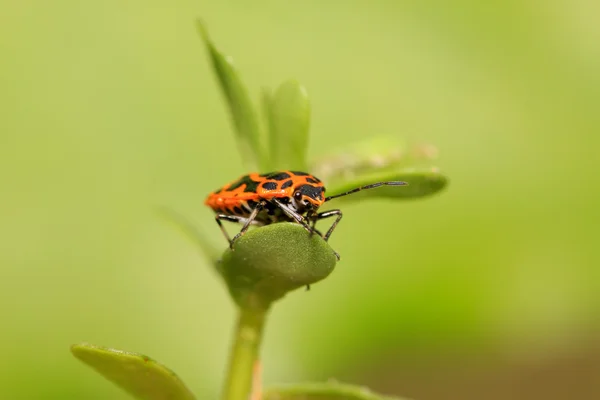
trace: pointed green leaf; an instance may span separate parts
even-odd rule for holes
[[[325,383],[311,383],[285,386],[266,390],[263,395],[262,400],[402,400],[399,398],[380,395],[372,392],[368,389],[363,387],[332,382]]]
[[[273,94],[271,90],[267,87],[263,87],[261,94],[261,112],[262,120],[266,129],[266,136],[268,145],[267,148],[267,156],[268,160],[266,160],[264,171],[273,171],[277,169],[273,164],[273,160],[270,154],[270,149],[271,127],[271,109],[273,101]]]
[[[443,189],[447,184],[448,180],[432,164],[437,156],[437,149],[430,145],[423,144],[415,145],[408,145],[395,137],[387,136],[381,136],[345,146],[333,154],[313,163],[310,171],[326,183],[327,197],[346,192],[355,188],[378,182],[393,181],[406,181],[408,186],[384,186],[359,192],[348,196],[340,197],[339,201],[354,201],[366,198],[383,197],[405,199],[422,197],[431,195]]]
[[[197,27],[199,32],[206,45],[213,67],[219,81],[220,86],[228,104],[237,137],[240,147],[242,158],[249,169],[254,170],[265,168],[265,162],[264,151],[262,146],[260,129],[256,112],[245,87],[235,67],[231,58],[226,56],[219,51],[211,40],[202,22],[198,20]]]
[[[290,80],[285,82],[278,88],[273,96],[266,102],[270,105],[269,114],[269,143],[271,167],[277,170],[296,170],[305,171],[307,167],[306,155],[308,146],[308,137],[310,121],[310,104],[306,90],[298,81]]]
[[[325,182],[334,182],[352,179],[356,176],[379,172],[383,170],[396,171],[407,168],[431,168],[437,156],[437,149],[433,146],[426,144],[408,144],[392,136],[380,136],[349,144],[311,163],[310,171]]]
[[[138,399],[149,400],[195,400],[194,396],[180,379],[168,368],[144,355],[82,343],[71,347],[74,356],[123,389]]]
[[[341,201],[348,202],[362,200],[369,198],[379,198],[410,199],[424,197],[432,195],[440,191],[447,185],[448,181],[446,177],[438,172],[435,168],[426,169],[422,168],[420,169],[408,169],[397,171],[392,171],[384,170],[367,174],[358,175],[343,181],[336,181],[327,187],[326,195],[331,196],[346,192],[355,188],[371,184],[376,182],[397,181],[405,181],[408,185],[402,186],[383,186],[376,188],[362,191],[346,196],[341,197],[332,201]]]
[[[254,229],[237,239],[232,250],[226,251],[218,268],[226,282],[231,295],[241,308],[267,308],[274,301],[282,297],[288,292],[317,282],[328,276],[334,269],[337,259],[331,247],[317,234],[310,235],[302,226],[296,223],[277,223]]]

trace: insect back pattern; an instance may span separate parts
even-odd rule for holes
[[[263,174],[253,173],[243,176],[216,190],[206,198],[205,204],[215,211],[217,223],[232,248],[236,239],[245,233],[251,225],[266,225],[278,222],[295,222],[300,224],[311,234],[316,232],[327,241],[342,217],[342,212],[336,209],[323,212],[318,212],[319,207],[328,201],[363,190],[374,188],[385,185],[398,186],[407,184],[401,181],[379,182],[364,186],[333,196],[325,197],[325,187],[321,180],[310,174],[298,171],[277,171]],[[231,239],[222,224],[222,220],[244,224],[240,232]],[[336,216],[332,225],[324,235],[315,229],[316,222],[322,219]]]

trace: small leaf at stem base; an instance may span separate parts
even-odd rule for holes
[[[400,398],[385,396],[371,392],[368,388],[334,382],[328,382],[326,383],[308,383],[271,388],[265,391],[261,400],[404,400]]]
[[[145,400],[195,400],[194,396],[177,375],[166,367],[144,355],[82,343],[70,347],[74,356],[123,389],[138,399]]]

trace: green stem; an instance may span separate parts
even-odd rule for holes
[[[240,308],[238,320],[235,333],[233,346],[231,350],[229,366],[222,396],[222,400],[248,400],[252,387],[253,372],[255,363],[258,359],[260,345],[262,339],[263,329],[266,318],[267,309],[245,308]]]

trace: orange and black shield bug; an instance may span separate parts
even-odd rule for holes
[[[204,202],[217,213],[216,220],[224,235],[232,248],[234,241],[245,233],[252,224],[260,226],[283,221],[296,222],[303,226],[311,234],[315,232],[321,235],[326,242],[343,216],[339,208],[318,213],[319,207],[332,199],[348,195],[362,190],[374,188],[385,185],[400,186],[408,183],[400,181],[378,182],[364,186],[333,196],[325,197],[325,186],[319,179],[308,173],[297,171],[279,171],[262,174],[254,173],[245,175],[210,194]],[[222,220],[244,224],[240,232],[231,239],[222,225]],[[324,236],[315,228],[316,221],[335,216],[335,220]]]

